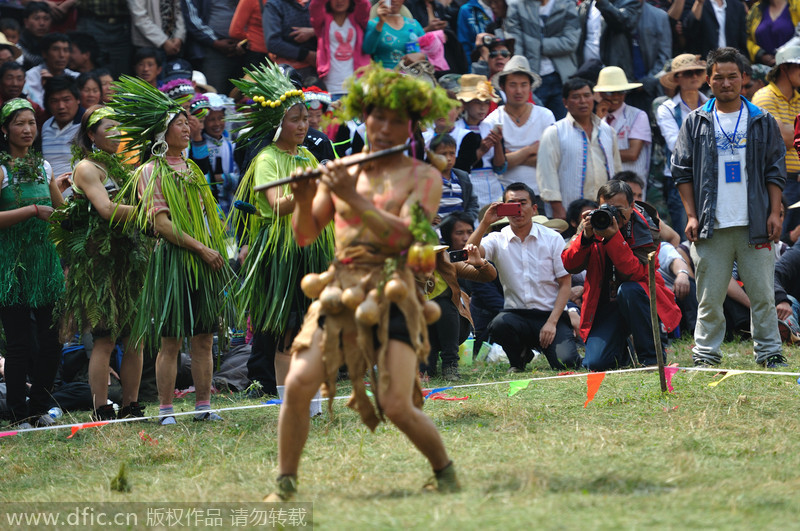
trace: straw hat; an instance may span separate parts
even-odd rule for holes
[[[483,102],[492,101],[496,103],[500,101],[500,98],[495,91],[492,85],[484,75],[466,74],[460,77],[460,88],[457,98],[463,102],[468,102],[474,100],[479,100]]]
[[[569,226],[565,220],[556,218],[550,219],[543,215],[537,215],[532,218],[533,222],[544,226],[556,231],[556,232],[563,233]]]
[[[620,67],[614,66],[609,66],[602,69],[599,74],[596,86],[594,88],[594,92],[621,92],[635,89],[641,87],[642,83],[629,83],[624,72]]]
[[[678,85],[675,76],[677,73],[686,71],[701,70],[705,71],[706,67],[706,62],[700,59],[700,55],[688,54],[682,54],[675,57],[671,63],[671,68],[669,72],[663,75],[660,79],[661,84],[668,89],[675,89]]]
[[[502,71],[493,76],[492,81],[493,85],[501,86],[505,77],[511,74],[519,73],[529,75],[531,82],[531,89],[532,91],[541,86],[542,81],[540,76],[530,70],[529,62],[525,56],[519,55],[514,55],[509,60],[504,67]]]
[[[4,48],[9,50],[12,54],[14,60],[18,59],[22,53],[21,49],[9,41],[4,34],[0,31],[0,48]]]

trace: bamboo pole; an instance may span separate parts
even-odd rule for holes
[[[648,263],[649,277],[648,281],[650,298],[650,306],[651,324],[655,347],[661,388],[663,394],[667,392],[667,387],[664,366],[664,360],[660,332],[660,326],[658,318],[656,296],[655,267],[656,250],[648,254]]]

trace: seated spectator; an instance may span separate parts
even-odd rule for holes
[[[32,68],[26,72],[26,91],[29,98],[39,104],[44,106],[44,97],[45,85],[50,78],[57,76],[65,75],[75,78],[80,74],[67,68],[70,55],[70,40],[65,34],[53,33],[43,36],[40,41],[44,62]]]
[[[600,72],[597,84],[594,88],[594,92],[600,96],[600,100],[595,109],[596,114],[616,131],[622,170],[634,172],[642,181],[643,185],[642,196],[646,191],[646,179],[649,174],[652,137],[648,116],[645,111],[630,106],[625,103],[626,94],[631,90],[641,87],[642,83],[630,83],[620,67],[611,66],[603,68]]]
[[[100,58],[100,50],[97,42],[93,35],[80,32],[72,32],[68,35],[70,39],[70,51],[69,68],[75,72],[84,73],[95,70],[101,66]]]
[[[391,0],[391,7],[387,6],[385,2],[380,2],[377,9],[378,17],[373,19],[368,22],[363,45],[363,51],[372,56],[373,61],[380,62],[386,68],[393,69],[405,55],[420,51],[417,41],[425,32],[421,25],[412,18],[407,18],[400,15],[400,9],[403,5],[403,0]]]
[[[301,78],[317,75],[317,41],[315,32],[311,24],[309,9],[308,5],[294,0],[272,0],[264,3],[264,9],[262,21],[266,44],[270,54],[276,56],[275,62],[290,65],[299,72]]]
[[[583,218],[583,214],[588,211],[595,210],[598,206],[597,202],[590,199],[583,198],[572,201],[569,205],[566,212],[566,221],[569,226],[562,234],[565,240],[569,241],[577,232],[577,229]]]
[[[450,262],[448,251],[444,249],[437,253],[436,266],[432,280],[428,283],[434,287],[428,294],[428,298],[437,302],[442,310],[442,315],[436,323],[428,326],[431,348],[425,369],[429,376],[437,375],[438,361],[441,356],[442,374],[443,378],[448,381],[457,381],[461,379],[458,369],[458,346],[466,340],[472,327],[469,296],[463,294],[458,283],[458,279],[470,280],[474,282],[492,282],[497,276],[497,272],[489,262],[482,258],[477,247],[468,243],[464,249],[468,254],[467,261]]]
[[[485,3],[478,0],[469,0],[459,8],[457,26],[457,36],[464,49],[464,55],[468,58],[472,56],[472,52],[475,47],[476,38],[479,34],[488,32],[488,26],[493,22],[495,17],[490,7]]]
[[[536,195],[525,183],[513,183],[506,188],[504,202],[520,204],[520,215],[509,216],[509,226],[496,233],[484,235],[493,223],[502,218],[497,213],[498,203],[493,203],[487,210],[478,227],[468,241],[480,246],[481,254],[493,263],[497,269],[505,297],[504,309],[489,324],[490,340],[501,345],[508,356],[511,366],[510,372],[522,372],[533,357],[530,348],[541,349],[553,369],[576,368],[581,364],[568,317],[564,311],[571,289],[571,279],[560,260],[564,242],[559,234],[531,220],[537,214]]]
[[[776,308],[778,316],[782,339],[786,341],[790,331],[792,318],[795,328],[800,321],[800,287],[800,246],[795,245],[785,252],[776,263],[774,280]]]
[[[331,103],[331,95],[327,92],[313,85],[312,87],[303,89],[308,115],[309,127],[317,130],[321,130],[321,124],[323,116],[327,113]]]
[[[103,102],[103,97],[102,84],[100,80],[94,72],[85,72],[78,76],[77,80],[77,84],[80,94],[80,105],[85,109],[97,104]]]
[[[317,37],[317,61],[316,66],[319,77],[324,81],[329,92],[335,100],[345,93],[343,83],[354,71],[370,63],[370,56],[362,50],[365,30],[369,19],[370,0],[311,0],[309,4],[310,21]]]
[[[52,117],[45,121],[41,133],[43,157],[52,165],[54,175],[58,176],[71,171],[71,143],[79,129],[84,110],[80,105],[80,94],[74,80],[68,76],[57,76],[50,79],[47,84],[45,95],[47,110],[51,113]]]
[[[697,319],[697,310],[698,306],[694,273],[691,267],[671,243],[662,240],[658,254],[659,270],[667,287],[672,290],[675,295],[676,303],[681,311],[682,316],[680,324],[681,333],[685,331],[693,335]]]
[[[655,227],[655,223],[640,206],[635,205],[630,187],[624,182],[612,180],[601,187],[598,193],[598,203],[616,208],[616,215],[610,216],[610,224],[601,229],[599,219],[591,219],[598,214],[585,213],[578,231],[580,235],[574,238],[562,254],[564,265],[569,272],[576,273],[587,270],[581,313],[581,336],[587,346],[582,366],[590,370],[601,371],[628,365],[629,360],[625,359],[627,337],[632,335],[639,363],[653,366],[657,361],[649,306],[647,254],[659,247],[651,232]],[[681,315],[672,293],[665,285],[660,273],[656,272],[657,306],[659,316],[667,331],[672,331],[679,323]]]
[[[538,195],[537,168],[539,141],[546,128],[556,122],[553,113],[545,107],[537,106],[529,102],[532,91],[541,84],[541,78],[530,70],[527,59],[523,56],[514,55],[501,72],[493,80],[506,94],[506,103],[490,113],[481,124],[481,136],[485,139],[489,138],[493,144],[483,157],[484,166],[491,166],[498,175],[498,179],[503,186],[522,181]]]
[[[158,79],[161,74],[163,65],[163,56],[159,50],[151,47],[138,49],[134,56],[134,71],[136,76],[156,87],[158,86]]]
[[[451,135],[445,133],[435,137],[431,142],[430,148],[433,153],[443,156],[447,161],[447,165],[442,171],[443,192],[437,215],[434,219],[434,224],[438,224],[449,214],[456,212],[466,212],[474,221],[477,217],[479,208],[476,197],[472,190],[472,186],[468,172],[454,168],[456,157],[456,142]]]
[[[8,40],[2,32],[0,32],[0,65],[9,62],[15,61],[21,56],[22,52],[19,48]]]
[[[19,36],[19,40],[17,44],[23,53],[23,65],[26,70],[43,63],[41,39],[50,32],[52,22],[51,9],[48,3],[41,1],[35,1],[26,3],[23,19],[23,29]]]
[[[128,0],[128,6],[131,14],[132,34],[131,41],[136,48],[151,47],[162,50],[168,58],[180,56],[186,37],[186,27],[181,5],[181,0]]]

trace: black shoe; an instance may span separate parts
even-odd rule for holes
[[[32,421],[33,427],[48,427],[56,424],[56,420],[47,413],[43,414],[43,415],[35,417]]]
[[[457,366],[449,366],[443,368],[442,372],[444,380],[449,381],[460,381],[460,374]]]
[[[245,392],[245,398],[250,399],[258,399],[262,397],[266,394],[261,387],[254,387]]]
[[[128,418],[138,418],[146,416],[144,413],[145,407],[141,406],[138,402],[132,402],[127,406],[123,406],[120,411],[118,417],[119,419]]]
[[[786,358],[782,355],[779,354],[768,357],[764,362],[758,362],[758,364],[765,367],[769,369],[787,367],[788,365]]]
[[[114,410],[113,405],[109,404],[106,404],[94,410],[92,414],[92,421],[98,421],[113,420],[117,418],[117,414]]]

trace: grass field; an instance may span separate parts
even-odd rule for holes
[[[334,419],[314,418],[300,473],[300,500],[313,502],[313,525],[326,529],[411,528],[475,529],[530,528],[560,529],[675,528],[776,529],[797,528],[798,494],[800,490],[800,387],[793,377],[739,374],[712,388],[707,384],[721,377],[713,373],[679,372],[674,377],[675,392],[662,397],[656,373],[608,374],[594,400],[585,410],[586,378],[540,381],[508,398],[508,384],[449,390],[449,396],[469,396],[468,401],[428,401],[424,408],[438,426],[460,474],[463,492],[451,495],[423,493],[421,487],[431,475],[424,459],[393,426],[382,425],[372,435],[340,401],[336,402]],[[276,407],[225,413],[225,423],[197,424],[184,417],[172,428],[136,422],[83,430],[68,440],[68,429],[0,438],[0,502],[57,501],[259,502],[272,486],[276,471]],[[756,370],[749,344],[726,344],[724,367]],[[502,366],[478,366],[462,370],[462,384],[508,380]],[[131,492],[113,492],[108,485],[124,461]],[[689,342],[675,344],[670,361],[690,366]],[[211,405],[219,407],[259,403],[217,395]],[[787,349],[791,372],[800,370],[800,348]],[[554,375],[540,359],[532,372],[518,378]],[[178,410],[193,408],[193,396],[176,404]],[[144,442],[138,434],[144,429],[158,444]],[[89,420],[86,412],[77,421]]]

